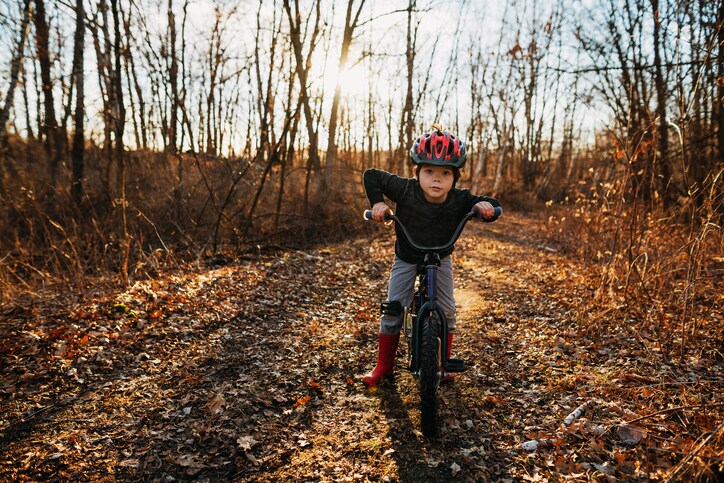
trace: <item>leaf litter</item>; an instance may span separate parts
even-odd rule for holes
[[[724,371],[721,352],[679,363],[667,358],[643,320],[616,321],[617,313],[586,305],[597,284],[589,269],[546,245],[535,220],[509,215],[506,224],[471,228],[460,241],[456,253],[456,279],[460,321],[453,351],[471,366],[452,383],[441,388],[441,435],[430,441],[421,436],[415,381],[405,370],[406,348],[398,351],[396,378],[375,390],[366,390],[358,381],[376,360],[378,303],[385,293],[392,243],[386,230],[371,238],[307,251],[271,252],[218,267],[195,266],[151,280],[140,281],[122,293],[94,293],[69,301],[19,302],[3,310],[0,386],[0,479],[18,481],[115,479],[124,481],[227,480],[439,481],[664,480],[670,475],[721,475],[724,437],[722,426]]]

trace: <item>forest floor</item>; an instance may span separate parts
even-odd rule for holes
[[[421,435],[416,381],[406,368],[406,347],[398,351],[396,377],[375,390],[366,389],[359,380],[376,362],[379,301],[385,296],[392,249],[391,231],[380,229],[374,236],[307,251],[269,251],[238,258],[218,259],[136,283],[123,293],[66,294],[34,303],[17,302],[0,309],[0,481],[92,480],[151,481],[612,481],[691,480],[708,468],[721,481],[724,462],[724,362],[721,353],[670,360],[660,348],[652,328],[640,320],[620,321],[618,312],[586,306],[598,282],[589,269],[542,238],[540,220],[508,214],[496,224],[471,223],[456,248],[456,284],[459,320],[453,355],[465,360],[470,368],[441,389],[441,436],[430,441]]]

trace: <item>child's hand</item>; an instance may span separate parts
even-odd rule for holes
[[[473,211],[477,211],[481,213],[483,219],[488,220],[494,218],[495,214],[494,208],[492,204],[486,201],[482,201],[473,206]]]
[[[385,202],[379,202],[372,206],[372,218],[375,222],[386,224],[390,224],[390,220],[385,220],[384,216],[388,213],[392,214],[392,210]]]

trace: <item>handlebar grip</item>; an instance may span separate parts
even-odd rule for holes
[[[363,213],[363,217],[367,220],[372,220],[372,210],[365,210]],[[392,220],[393,214],[389,212],[385,214],[385,219],[388,220]]]
[[[496,219],[502,216],[503,211],[502,207],[498,206],[494,206],[494,216]],[[476,218],[478,219],[482,219],[483,217],[481,212],[476,209],[474,211],[476,214]]]

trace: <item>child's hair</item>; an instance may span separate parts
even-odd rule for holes
[[[440,133],[441,133],[445,131],[445,129],[442,124],[443,123],[436,122],[438,123],[434,123],[430,126],[430,130],[432,131],[435,130]]]

